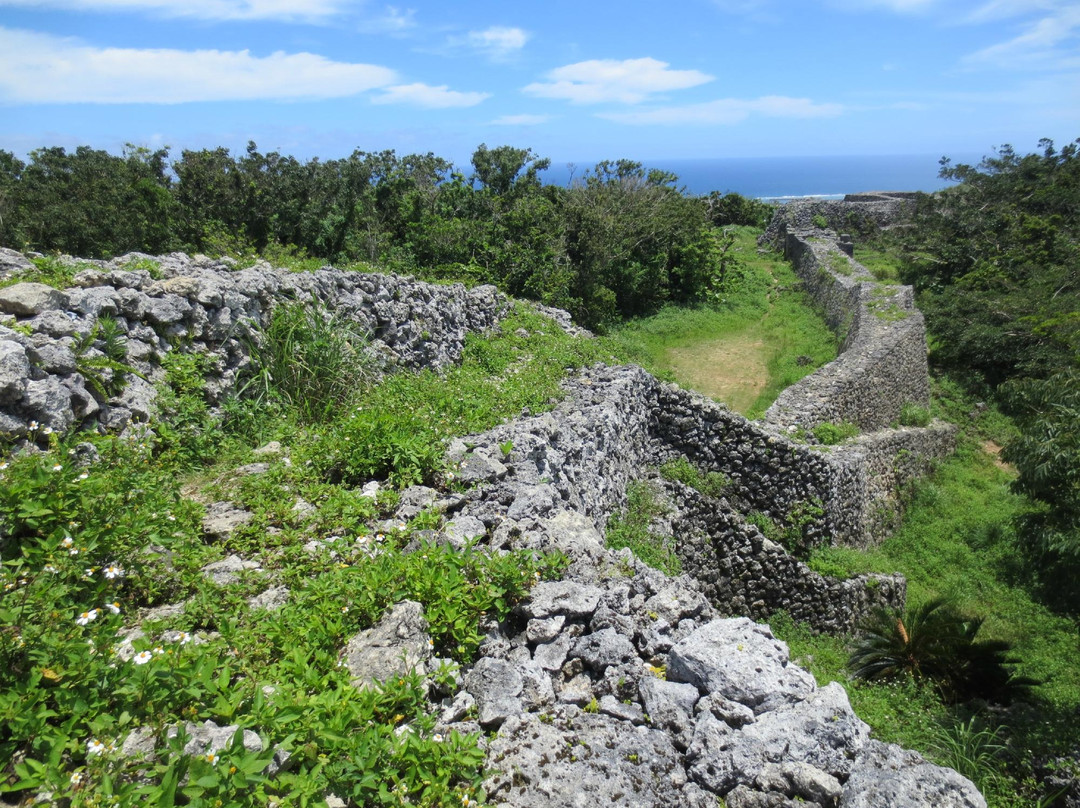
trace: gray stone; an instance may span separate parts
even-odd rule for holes
[[[0,403],[14,403],[23,398],[30,373],[30,364],[25,348],[17,342],[3,339],[0,343]]]
[[[237,555],[233,554],[220,561],[207,564],[200,569],[206,577],[217,585],[222,586],[234,583],[240,580],[241,574],[246,571],[259,570],[260,568],[257,562],[245,560]]]
[[[671,681],[692,683],[702,693],[716,693],[752,708],[757,712],[771,708],[786,699],[802,699],[814,691],[816,684],[811,674],[789,663],[787,645],[774,638],[768,628],[745,618],[715,619],[675,645],[669,653],[668,676]]]
[[[17,251],[8,248],[0,247],[0,278],[4,278],[14,276],[23,273],[33,271],[35,268],[32,262],[25,256]]]
[[[62,310],[68,308],[69,299],[67,294],[44,284],[29,282],[24,282],[0,289],[0,311],[22,317],[31,317],[47,310]]]
[[[550,675],[538,662],[527,660],[514,664],[522,680],[521,701],[523,709],[527,711],[534,711],[554,703],[555,697]]]
[[[806,763],[798,761],[788,761],[780,764],[769,763],[764,766],[756,778],[756,784],[763,791],[779,792],[789,797],[794,797],[829,808],[836,806],[841,796],[843,790],[838,780],[829,774]]]
[[[62,375],[73,373],[77,367],[74,353],[68,345],[50,340],[41,344],[35,345],[28,350],[28,356],[37,367],[48,373]]]
[[[717,799],[687,780],[679,754],[663,732],[630,724],[602,714],[576,714],[546,722],[533,713],[508,720],[489,746],[486,769],[494,772],[485,784],[490,801],[511,808],[590,808],[601,805],[617,808],[643,808],[647,806],[678,806],[682,808],[715,808]]]
[[[549,618],[536,618],[529,620],[526,629],[526,639],[531,644],[544,644],[552,641],[559,635],[566,621],[565,615],[557,615]]]
[[[695,705],[699,698],[699,693],[693,685],[679,683],[662,680],[652,676],[644,676],[637,682],[642,703],[652,725],[671,732],[678,748],[685,750],[689,744],[693,734]]]
[[[445,525],[443,532],[454,546],[464,547],[466,543],[477,538],[482,537],[486,534],[486,527],[481,520],[473,516],[461,516],[450,521]]]
[[[499,727],[508,717],[518,715],[523,711],[522,694],[524,683],[520,674],[514,665],[508,662],[483,656],[465,677],[464,687],[477,701],[479,723],[486,728]]]
[[[507,518],[519,521],[525,519],[534,519],[550,513],[553,509],[556,498],[556,491],[550,485],[534,485],[520,488],[507,512]]]
[[[421,668],[431,658],[433,650],[422,605],[416,601],[405,600],[398,603],[387,612],[374,627],[354,635],[348,642],[342,653],[343,664],[351,675],[353,684],[358,687],[367,687]]]
[[[396,518],[405,521],[411,520],[424,510],[430,508],[438,500],[438,491],[425,486],[411,486],[401,492],[399,496]]]
[[[570,658],[580,658],[587,667],[600,673],[606,668],[636,658],[637,652],[634,646],[625,636],[618,633],[612,628],[608,628],[582,636],[574,643],[569,654]]]
[[[508,469],[501,462],[480,451],[475,451],[465,456],[461,463],[458,476],[461,481],[467,484],[482,482],[489,482],[500,479],[506,475]]]
[[[559,689],[557,696],[559,702],[565,704],[571,704],[584,707],[594,701],[595,697],[592,680],[585,673],[579,673],[568,678]]]
[[[189,722],[184,724],[184,730],[187,740],[183,748],[184,754],[192,756],[203,756],[212,752],[220,752],[231,747],[235,735],[241,728],[237,725],[220,726],[209,720],[200,725]],[[244,748],[250,751],[262,751],[264,746],[257,733],[251,730],[242,730],[242,741]],[[167,738],[175,738],[180,734],[179,727],[171,727],[166,732]]]
[[[554,638],[551,642],[539,645],[534,649],[533,658],[544,670],[553,671],[561,669],[567,658],[571,644],[569,636],[563,634]]]
[[[986,801],[973,784],[955,771],[928,763],[915,752],[906,751],[893,744],[870,741],[857,759],[844,786],[840,808],[875,808],[886,805],[892,808],[985,808]]]
[[[277,586],[266,590],[258,595],[254,596],[247,601],[250,609],[263,609],[269,611],[275,611],[283,606],[288,602],[290,591],[287,586]]]
[[[737,730],[708,713],[703,713],[696,723],[692,742],[687,752],[688,771],[704,788],[723,794],[741,783],[752,783],[769,763],[802,762],[815,767],[838,779],[846,779],[852,768],[852,762],[869,739],[869,728],[854,715],[844,690],[839,684],[833,683],[798,702],[784,702],[775,710],[757,716],[757,720]]]
[[[56,376],[48,376],[44,379],[27,381],[22,403],[23,408],[32,414],[44,425],[50,427],[58,432],[65,432],[75,423],[71,403],[71,391]]]
[[[756,791],[741,783],[724,797],[724,807],[729,808],[807,808],[807,803],[803,800],[790,799],[782,793]],[[817,808],[817,803],[811,803],[810,807]]]
[[[213,503],[207,506],[205,515],[202,522],[203,533],[211,539],[222,540],[228,537],[237,528],[253,519],[254,514],[238,507],[232,503],[223,501]]]
[[[615,696],[609,694],[601,697],[599,701],[599,712],[621,720],[630,722],[636,725],[644,724],[647,720],[641,706],[633,702],[626,702],[618,700]]]
[[[543,618],[560,615],[572,618],[589,618],[597,608],[602,592],[598,587],[585,585],[571,581],[540,582],[532,590],[530,599],[522,608],[525,615],[531,618]]]

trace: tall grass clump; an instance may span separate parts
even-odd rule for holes
[[[365,350],[369,337],[358,325],[339,313],[327,311],[319,305],[295,302],[277,305],[253,353],[253,371],[244,388],[245,392],[259,399],[276,400],[295,410],[303,420],[311,422],[331,420],[359,390],[363,390],[373,379],[372,360]]]

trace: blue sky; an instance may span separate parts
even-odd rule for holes
[[[527,146],[557,162],[626,157],[640,159],[873,154],[982,154],[1006,142],[1030,152],[1044,136],[1062,145],[1080,136],[1080,2],[1057,0],[549,0],[543,3],[476,0],[468,3],[350,0],[0,0],[0,147],[21,155],[38,146],[85,144],[118,152],[124,143],[174,149],[224,146],[240,151],[247,142],[304,158],[345,156],[354,149],[429,152],[464,163],[477,144]]]

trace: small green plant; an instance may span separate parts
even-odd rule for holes
[[[959,720],[939,725],[932,745],[938,762],[955,770],[972,780],[982,791],[989,791],[993,785],[991,781],[1000,778],[999,768],[1007,748],[1001,737],[1005,727],[992,727],[979,720],[978,716],[973,715],[967,721]]]
[[[513,450],[514,446],[512,439],[507,441],[499,444],[499,447],[503,458],[508,458],[511,454]]]
[[[963,615],[944,598],[936,598],[900,613],[880,608],[862,623],[848,663],[852,676],[858,679],[873,680],[905,676],[932,682],[947,700],[962,701],[975,697],[1007,702],[1025,693],[1035,682],[1026,678],[1013,676],[1009,668],[1014,662],[1007,657],[1012,645],[1003,641],[975,640],[984,620]]]
[[[718,472],[711,472],[703,473],[690,463],[684,455],[665,462],[660,468],[660,475],[667,480],[680,482],[693,488],[704,495],[716,498],[724,495],[730,485],[730,480],[724,475]]]
[[[812,216],[811,221],[814,226],[820,229],[829,229],[829,223],[826,217],[822,214],[819,213]]]
[[[838,423],[825,422],[812,427],[811,433],[818,443],[824,445],[834,445],[839,444],[859,434],[859,426],[847,421]]]
[[[681,561],[672,547],[672,539],[654,534],[649,527],[652,520],[666,512],[666,508],[660,501],[654,488],[646,481],[635,481],[627,488],[627,507],[622,513],[616,514],[609,519],[606,532],[606,543],[609,548],[616,549],[629,548],[643,562],[670,575],[678,574],[681,570]]]
[[[931,419],[930,410],[910,402],[904,404],[901,409],[900,420],[900,425],[911,427],[925,427],[929,425]]]
[[[89,332],[78,339],[73,347],[76,369],[95,393],[104,400],[121,392],[126,384],[126,374],[141,376],[137,370],[123,361],[126,357],[126,337],[115,319],[103,315],[97,319]],[[97,348],[97,353],[90,352]]]

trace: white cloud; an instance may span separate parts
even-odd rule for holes
[[[0,101],[28,104],[53,103],[150,103],[169,104],[204,101],[314,99],[345,97],[392,84],[398,78],[393,70],[376,65],[336,62],[314,54],[277,52],[265,57],[255,57],[248,51],[101,48],[82,44],[76,40],[26,31],[0,28]]]
[[[379,34],[399,34],[416,26],[414,9],[407,9],[403,10],[393,6],[386,6],[383,15],[369,18],[360,23],[359,30],[364,33]]]
[[[522,49],[528,41],[530,35],[520,28],[493,26],[481,31],[469,31],[466,42],[469,46],[494,58],[499,59],[504,58]]]
[[[1080,5],[1066,5],[1054,10],[1026,27],[1024,31],[1012,39],[988,47],[963,57],[963,63],[970,67],[989,66],[1010,69],[1074,69],[1080,66],[1080,53],[1076,47],[1080,32]]]
[[[487,93],[453,91],[447,85],[433,86],[421,83],[388,87],[383,95],[373,98],[373,103],[384,104],[405,104],[427,108],[471,107],[480,103],[491,95]]]
[[[290,20],[323,20],[340,14],[356,4],[353,0],[0,0],[0,7],[7,6],[37,9],[59,9],[76,11],[113,12],[148,12],[170,17],[183,17],[212,20],[252,20],[267,19]]]
[[[629,112],[599,114],[604,118],[626,124],[687,125],[727,125],[739,123],[754,115],[785,118],[811,118],[834,117],[843,113],[844,109],[841,105],[830,103],[815,103],[809,99],[778,96],[766,96],[755,99],[723,99],[697,104],[666,107]]]
[[[551,116],[540,114],[518,114],[514,115],[506,115],[489,122],[493,125],[522,126],[531,126],[543,124],[551,120]]]
[[[613,102],[632,104],[643,102],[652,94],[693,87],[713,80],[713,77],[696,70],[671,70],[668,63],[649,58],[621,60],[591,60],[567,65],[548,72],[545,77],[548,81],[529,84],[522,90],[529,94],[542,97],[562,99],[581,104]]]

